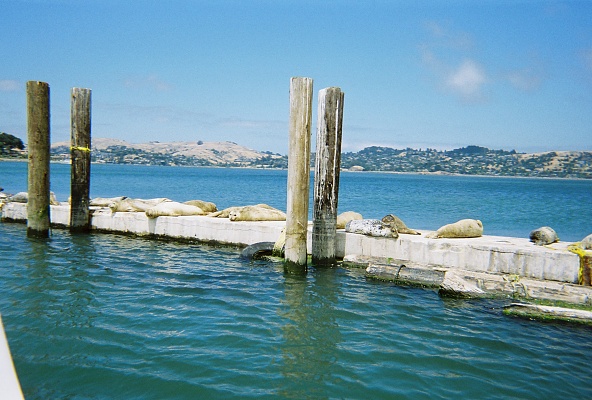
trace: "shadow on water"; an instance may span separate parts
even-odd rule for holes
[[[327,398],[331,395],[330,386],[339,384],[336,375],[337,361],[336,357],[338,345],[342,340],[341,333],[336,318],[335,308],[341,293],[335,269],[311,269],[308,274],[285,274],[284,293],[285,297],[279,310],[279,314],[286,322],[281,329],[283,340],[281,348],[282,365],[280,370],[284,378],[277,394],[283,398]]]

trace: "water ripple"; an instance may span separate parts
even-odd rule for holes
[[[592,361],[592,338],[589,328],[558,324],[547,324],[503,317],[500,302],[441,299],[435,291],[403,287],[366,280],[362,270],[312,270],[304,277],[284,275],[281,266],[260,262],[250,263],[240,259],[236,250],[145,240],[113,235],[74,236],[57,230],[49,241],[25,239],[25,226],[0,223],[2,266],[0,270],[0,305],[19,376],[28,399],[55,398],[87,399],[234,398],[453,398],[590,398],[589,367]]]

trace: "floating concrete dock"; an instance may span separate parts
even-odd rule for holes
[[[475,292],[494,293],[515,297],[539,298],[592,305],[592,287],[577,285],[580,268],[580,257],[567,249],[571,242],[560,242],[545,246],[536,246],[527,239],[495,236],[460,239],[436,239],[426,238],[427,231],[421,231],[421,235],[401,235],[397,238],[372,237],[338,230],[336,240],[336,256],[348,264],[367,268],[367,275],[372,278],[391,280],[402,280],[402,275],[421,277],[427,277],[425,282],[433,282],[432,286],[441,286],[449,270],[476,286]],[[204,216],[185,216],[149,218],[142,212],[113,212],[108,208],[93,208],[91,212],[91,231],[125,233],[150,237],[159,237],[222,244],[242,247],[261,242],[276,242],[285,227],[284,221],[244,222],[231,221],[227,218],[215,218]],[[2,220],[26,223],[26,203],[9,203],[4,206]],[[58,206],[51,206],[51,222],[53,226],[67,227],[69,223],[70,207],[63,204]],[[312,227],[309,223],[307,252],[311,252]],[[423,283],[420,277],[416,282]]]

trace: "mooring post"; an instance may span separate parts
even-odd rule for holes
[[[27,216],[27,237],[49,238],[50,220],[50,105],[49,98],[50,92],[48,83],[35,81],[28,81],[26,85],[27,101],[28,165],[28,193]]]
[[[287,209],[285,255],[285,264],[288,272],[305,272],[307,268],[307,239],[310,175],[310,141],[312,110],[312,96],[313,82],[312,78],[292,77],[290,83],[290,112],[289,135],[288,175],[287,198]]]
[[[317,135],[313,207],[312,256],[312,264],[319,266],[331,266],[335,264],[336,226],[340,169],[342,129],[344,93],[338,87],[331,87],[319,91],[317,123]]]
[[[70,220],[70,232],[86,232],[90,230],[89,196],[90,188],[91,150],[91,89],[72,88],[71,95],[71,197]]]

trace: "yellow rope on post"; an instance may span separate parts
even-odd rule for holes
[[[91,152],[91,149],[87,147],[77,147],[73,146],[69,149],[73,150],[77,150],[85,152]]]
[[[567,248],[569,251],[578,255],[580,259],[580,267],[578,273],[578,282],[580,285],[591,286],[592,284],[591,270],[592,251],[587,251],[581,247],[581,242],[577,242],[567,246]]]

